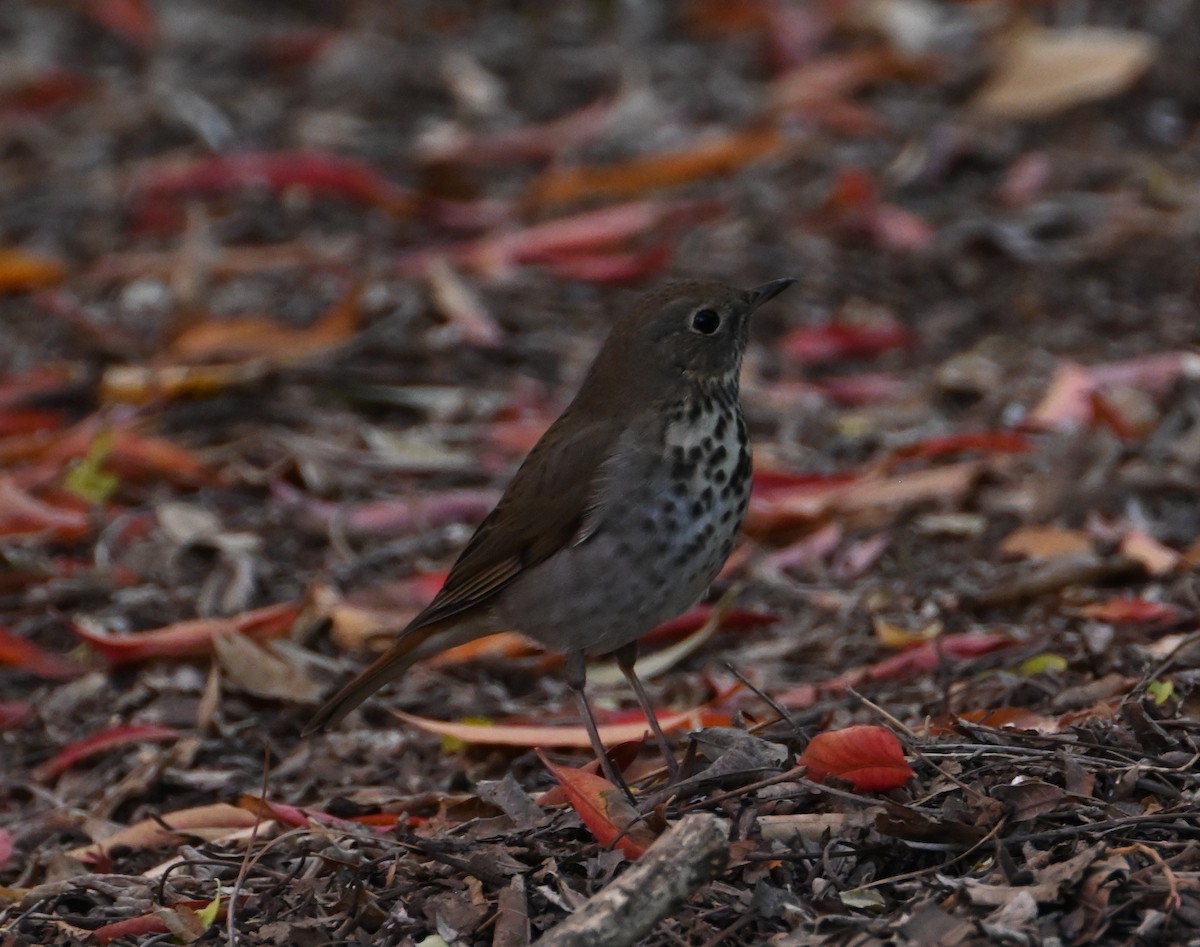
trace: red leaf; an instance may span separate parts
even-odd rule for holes
[[[902,398],[910,388],[910,383],[901,377],[881,372],[869,372],[828,378],[813,385],[822,395],[837,405],[851,407],[891,402]]]
[[[415,200],[412,194],[387,180],[370,164],[351,158],[322,152],[254,152],[206,157],[178,167],[154,170],[145,176],[135,194],[132,216],[147,225],[164,221],[164,203],[191,197],[212,197],[256,186],[265,186],[278,194],[297,187],[315,194],[369,206],[379,206],[398,215],[414,210]]]
[[[598,775],[582,770],[556,766],[539,753],[539,757],[560,785],[572,806],[600,844],[607,847],[616,847],[631,860],[638,859],[655,840],[654,835],[620,789]]]
[[[105,730],[70,745],[50,760],[35,768],[34,777],[42,781],[49,781],[60,775],[76,763],[115,747],[139,742],[173,740],[180,738],[180,733],[173,728],[150,725],[124,725]]]
[[[85,75],[58,68],[50,68],[33,77],[6,88],[0,92],[0,110],[16,113],[36,114],[69,104],[81,98],[92,86],[92,82]]]
[[[1126,597],[1117,597],[1106,601],[1087,604],[1080,608],[1080,613],[1086,617],[1101,621],[1117,623],[1168,623],[1181,618],[1181,611],[1171,604]]]
[[[0,731],[11,729],[32,717],[34,707],[31,703],[20,701],[0,701]]]
[[[847,781],[859,792],[882,791],[903,786],[914,774],[906,760],[900,742],[891,731],[879,726],[854,726],[841,730],[822,733],[814,737],[800,758],[800,762],[807,766],[810,778],[820,782],[834,776]]]
[[[545,268],[560,278],[602,284],[618,284],[635,282],[660,271],[670,262],[672,250],[667,244],[660,244],[646,250],[601,254],[570,254],[547,259],[543,264]]]
[[[990,430],[991,431],[967,432],[940,437],[929,438],[916,443],[902,446],[893,451],[890,460],[895,461],[916,458],[929,458],[971,452],[990,454],[1011,454],[1026,453],[1033,449],[1032,441],[1025,435],[1016,431]]]
[[[681,638],[698,630],[705,625],[712,613],[714,605],[699,605],[673,619],[661,624],[645,634],[639,640],[645,643],[667,639]],[[765,612],[741,609],[732,609],[722,619],[718,627],[723,630],[740,630],[767,626],[780,621],[779,617]]]
[[[13,667],[46,679],[57,680],[67,680],[78,676],[83,671],[76,663],[47,651],[25,638],[0,625],[0,666]]]
[[[291,626],[302,607],[294,603],[279,603],[225,618],[203,619],[180,622],[154,630],[126,635],[114,635],[104,631],[90,629],[77,624],[72,627],[75,633],[98,651],[112,666],[159,658],[179,658],[202,657],[211,654],[213,636],[233,631],[263,641],[282,636]]]
[[[86,0],[83,9],[86,16],[111,33],[132,45],[148,50],[157,39],[158,27],[156,17],[147,0]]]
[[[782,350],[790,357],[805,365],[821,364],[856,358],[872,357],[890,349],[910,347],[914,341],[912,330],[898,321],[885,320],[862,325],[843,322],[832,322],[817,326],[800,327],[786,334],[781,343]]]
[[[874,680],[902,680],[937,669],[949,659],[965,659],[972,658],[1013,645],[1013,639],[999,634],[977,632],[948,635],[936,640],[916,645],[896,655],[873,664],[861,671],[845,675],[841,679],[853,686],[863,679]]]
[[[90,937],[103,945],[118,939],[130,939],[148,935],[172,933],[161,913],[157,912],[128,918],[105,925],[91,931]],[[184,910],[192,912],[198,912],[208,907],[210,902],[194,899],[187,899],[173,902],[170,908],[160,908],[159,911],[172,911],[178,913]],[[217,913],[216,922],[222,920],[226,915],[226,907],[222,906]]]

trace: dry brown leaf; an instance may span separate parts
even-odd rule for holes
[[[258,816],[244,809],[223,802],[209,805],[185,809],[146,819],[120,830],[103,841],[75,848],[65,853],[70,858],[87,861],[110,855],[117,847],[140,851],[168,844],[183,835],[212,840],[224,837],[234,831],[250,827],[259,821]]]
[[[272,646],[265,646],[242,634],[228,633],[213,636],[212,644],[226,683],[239,690],[257,697],[302,702],[316,702],[322,695],[325,688],[308,674],[296,653],[289,653],[284,643],[278,641]]]
[[[1026,526],[1020,527],[1003,540],[1000,546],[1000,552],[1005,555],[1037,560],[1057,559],[1092,551],[1092,540],[1086,533],[1050,526]]]
[[[1143,529],[1135,528],[1124,536],[1119,547],[1121,554],[1137,561],[1145,568],[1148,574],[1155,576],[1165,575],[1175,570],[1183,559],[1179,553],[1161,543]]]
[[[1002,49],[995,71],[971,103],[975,111],[988,117],[1021,120],[1041,119],[1079,104],[1110,97],[1125,91],[1143,74],[1154,61],[1157,45],[1150,35],[1135,31],[1080,26],[1062,29],[1028,29],[1012,37]]]

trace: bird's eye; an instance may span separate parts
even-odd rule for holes
[[[691,326],[693,330],[705,335],[710,335],[717,331],[720,325],[721,320],[717,312],[708,308],[698,310],[693,316]]]

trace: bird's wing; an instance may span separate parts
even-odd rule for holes
[[[524,570],[544,561],[562,547],[585,538],[595,526],[593,505],[605,464],[623,427],[615,418],[579,426],[577,421],[562,426],[561,418],[532,450],[492,513],[484,520],[455,563],[441,591],[427,607],[410,622],[384,654],[324,703],[305,726],[305,734],[337,723],[379,687],[403,674],[418,658],[436,644],[437,650],[474,639],[485,631],[467,615],[475,606],[484,605]]]
[[[493,511],[483,521],[454,564],[438,596],[411,622],[410,629],[422,628],[484,603],[526,570],[533,567],[594,529],[592,506],[604,464],[623,428],[615,418],[603,418],[582,426],[577,419],[566,425],[564,414],[531,451]]]

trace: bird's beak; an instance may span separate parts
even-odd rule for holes
[[[796,280],[792,278],[783,278],[768,282],[756,287],[749,292],[751,311],[755,310],[791,286]]]

